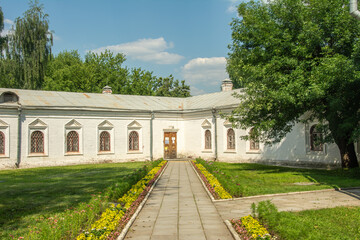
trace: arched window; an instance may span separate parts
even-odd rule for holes
[[[205,149],[211,149],[211,134],[210,130],[206,130],[205,133]]]
[[[259,141],[252,139],[250,139],[250,150],[259,150]],[[250,137],[252,135],[254,130],[252,129],[254,128],[252,128],[249,133]]]
[[[105,131],[103,131],[102,133],[101,131],[100,138],[100,146],[99,151],[110,151],[111,147],[110,149],[110,136],[109,132]]]
[[[0,131],[0,154],[3,155],[5,154],[5,137],[4,133]]]
[[[323,145],[321,141],[322,141],[322,134],[321,132],[317,130],[316,125],[313,125],[310,129],[310,149],[313,151],[323,151]]]
[[[129,150],[135,151],[133,150],[139,150],[139,136],[137,132],[135,131],[131,131],[129,135]]]
[[[44,134],[40,131],[35,131],[31,133],[31,148],[30,152],[33,153],[44,153]]]
[[[75,131],[69,131],[67,135],[67,152],[79,152],[79,136],[77,132]]]
[[[228,128],[227,135],[227,149],[235,149],[235,133],[233,129],[231,127],[229,130]]]

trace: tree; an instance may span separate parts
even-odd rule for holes
[[[295,123],[302,122],[319,121],[319,127],[324,135],[323,142],[335,142],[339,148],[343,167],[348,168],[359,167],[353,143],[360,137],[360,23],[349,15],[348,0],[274,0],[242,3],[238,7],[239,18],[234,19],[231,24],[232,30],[232,42],[228,59],[227,69],[232,80],[237,84],[245,87],[242,93],[237,95],[241,103],[229,118],[237,126],[242,128],[255,127],[251,135],[244,138],[258,139],[270,143],[279,141],[291,130]]]
[[[29,89],[41,89],[44,79],[46,68],[51,52],[51,47],[53,43],[53,36],[49,29],[48,15],[43,12],[43,6],[39,4],[37,0],[34,2],[30,2],[30,7],[24,14],[22,18],[17,18],[15,21],[15,28],[13,28],[11,34],[8,35],[8,40],[6,54],[7,60],[8,60],[14,63],[13,70],[11,75],[16,79],[16,86],[13,87]]]
[[[130,70],[123,66],[125,60],[125,55],[120,53],[115,55],[111,51],[106,51],[101,54],[90,52],[85,56],[84,62],[77,51],[65,51],[52,58],[48,65],[44,83],[42,88],[46,90],[80,92],[91,92],[100,93],[103,87],[107,85],[111,86],[114,94],[144,95],[153,96],[164,96],[185,97],[190,96],[190,88],[183,80],[180,85],[179,80],[174,80],[173,75],[165,78],[154,76],[152,72],[147,71],[140,68],[134,68]]]
[[[3,48],[5,43],[6,37],[1,35],[1,34],[4,29],[4,19],[2,9],[0,6],[0,60],[3,56]]]
[[[47,90],[59,91],[80,92],[90,92],[90,88],[91,84],[89,81],[91,79],[90,74],[83,62],[78,51],[65,51],[60,53],[49,62],[47,69],[44,83],[42,89]]]

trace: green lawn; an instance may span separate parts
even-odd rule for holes
[[[132,163],[101,164],[81,165],[73,166],[10,170],[0,171],[0,239],[9,239],[9,235],[21,236],[27,232],[27,227],[34,224],[39,217],[47,217],[63,212],[68,208],[75,207],[80,203],[89,201],[92,195],[103,191],[116,182],[127,182],[127,177],[137,169],[141,168],[146,164],[143,162],[130,162]]]
[[[315,240],[322,240],[326,239],[329,240],[333,239],[350,240],[360,239],[360,207],[336,207],[338,208],[333,208],[317,210],[310,210],[299,212],[279,212],[276,220],[269,224],[269,228],[278,234],[281,239],[294,240],[308,239]]]
[[[334,170],[324,170],[306,169],[271,166],[258,164],[238,163],[207,162],[203,160],[196,160],[201,163],[206,167],[208,171],[215,175],[223,186],[231,195],[236,197],[289,192],[315,190],[333,188],[360,187],[360,169],[344,170],[340,169]]]
[[[262,223],[267,227],[271,234],[278,237],[278,239],[295,240],[300,240],[304,239],[311,240],[334,240],[332,239],[351,240],[360,239],[360,207],[340,207],[315,210],[309,210],[298,212],[278,212],[275,206],[269,201],[259,202],[252,214],[259,218]]]

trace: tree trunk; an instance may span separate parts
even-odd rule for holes
[[[348,139],[341,139],[338,141],[336,141],[340,151],[342,166],[342,168],[358,168],[359,166],[355,150],[354,143],[348,143]]]

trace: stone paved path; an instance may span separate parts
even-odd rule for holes
[[[223,220],[228,220],[233,218],[237,218],[251,214],[251,203],[267,200],[271,200],[277,207],[281,211],[299,211],[311,209],[330,208],[341,206],[360,206],[360,189],[354,189],[350,190],[345,190],[337,191],[331,190],[296,193],[268,196],[251,197],[227,201],[218,201],[214,203]]]
[[[189,162],[185,161],[170,161],[164,173],[153,190],[148,200],[125,237],[125,239],[134,239],[139,240],[146,239],[163,240],[161,239],[172,240],[180,240],[184,239],[189,240],[200,240],[204,239],[211,240],[220,240],[233,239],[229,231],[220,216],[217,210],[205,191],[201,183],[192,168]]]

